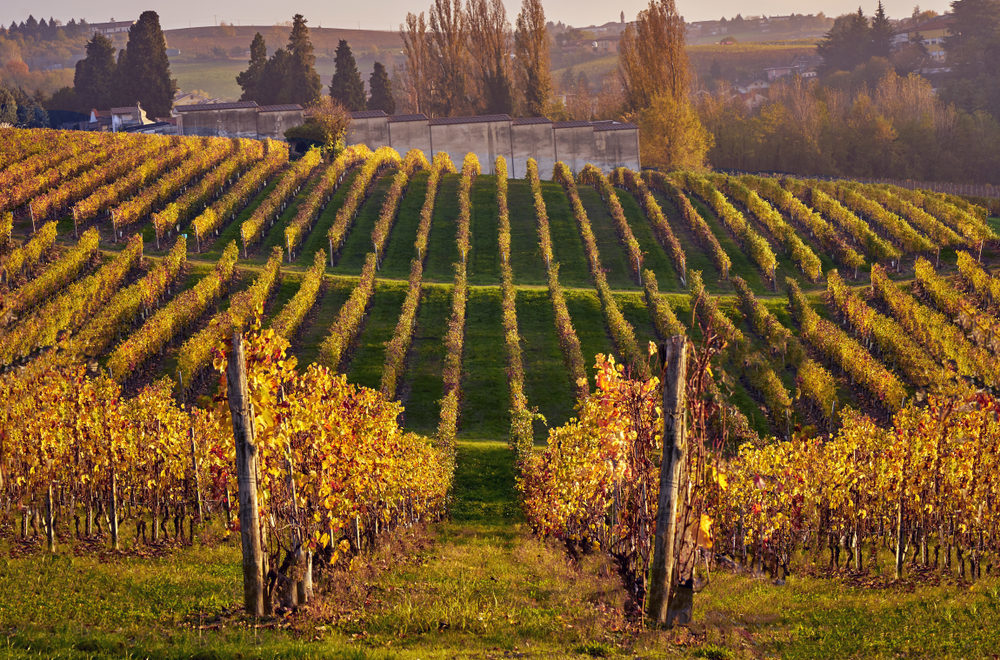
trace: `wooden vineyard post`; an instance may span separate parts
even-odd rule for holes
[[[203,522],[203,505],[201,483],[198,463],[196,449],[196,445],[193,428],[189,429],[192,464],[197,509],[198,523]]]
[[[46,496],[46,521],[45,519],[46,526],[47,546],[49,552],[55,552],[56,546],[56,540],[55,532],[53,492],[52,484],[50,481]]]
[[[676,542],[679,480],[684,466],[686,442],[686,336],[676,334],[664,345],[663,402],[663,457],[661,466],[659,495],[654,542],[654,550],[647,601],[647,615],[658,625],[668,625],[667,614],[673,588]]]
[[[261,544],[257,492],[257,451],[255,443],[251,405],[249,400],[242,334],[238,329],[234,334],[227,370],[227,390],[235,443],[239,509],[243,561],[244,603],[247,614],[261,617],[264,613],[263,561]]]
[[[897,506],[897,518],[895,564],[895,579],[900,580],[902,576],[905,553],[904,514],[904,508],[903,497],[901,493]]]
[[[117,551],[120,549],[119,534],[119,522],[116,471],[112,467],[111,476],[111,516],[109,524],[113,550]]]

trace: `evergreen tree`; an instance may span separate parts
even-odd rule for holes
[[[166,54],[166,41],[160,26],[157,13],[153,11],[144,11],[138,20],[129,30],[128,42],[118,69],[119,86],[127,96],[126,102],[130,104],[138,101],[151,117],[165,117],[169,116],[177,86],[176,81],[170,77],[169,61]]]
[[[262,75],[258,91],[257,102],[262,105],[297,102],[290,100],[287,96],[286,79],[289,75],[291,64],[291,55],[283,48],[279,48],[267,62]]]
[[[954,22],[950,28],[951,34],[944,42],[951,74],[945,88],[945,97],[967,111],[985,110],[1000,119],[1000,0],[955,0],[951,5]]]
[[[256,101],[261,104],[261,88],[266,67],[268,62],[267,57],[267,47],[263,36],[257,31],[252,41],[250,48],[250,58],[248,68],[237,76],[236,81],[242,89],[241,101]]]
[[[382,63],[376,62],[369,81],[370,95],[367,106],[370,110],[382,110],[390,115],[395,114],[395,103],[392,92],[392,85],[386,69]]]
[[[0,125],[4,124],[13,125],[17,124],[18,110],[18,106],[14,94],[0,83]]]
[[[277,102],[311,105],[318,100],[321,92],[321,83],[319,75],[315,69],[315,56],[304,17],[300,14],[296,14],[293,18],[293,26],[290,34],[287,52],[289,56],[287,74],[281,100]]]
[[[30,96],[19,88],[12,91],[17,105],[17,117],[16,126],[23,128],[48,128],[50,124],[48,114],[41,102],[40,94],[36,93],[35,97]]]
[[[347,40],[340,40],[335,55],[335,71],[329,88],[330,96],[349,111],[355,111],[364,110],[366,105],[364,87],[356,62]]]
[[[74,79],[74,89],[81,105],[88,109],[110,107],[114,98],[116,75],[115,49],[113,43],[103,35],[95,33],[93,37],[86,45],[86,58],[77,61]]]
[[[860,7],[856,13],[839,17],[835,20],[834,25],[817,47],[817,52],[823,59],[823,68],[825,72],[844,71],[851,71],[868,60],[871,49],[871,28]]]
[[[892,53],[892,45],[894,30],[886,14],[881,0],[879,0],[876,12],[871,22],[871,40],[870,57],[878,57],[889,58]]]

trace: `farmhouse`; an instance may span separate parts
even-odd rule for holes
[[[464,117],[428,118],[422,114],[388,116],[383,110],[352,112],[346,140],[348,145],[365,144],[373,149],[387,145],[402,153],[414,148],[422,149],[431,159],[438,151],[447,153],[457,160],[469,152],[476,153],[484,172],[493,173],[496,157],[503,155],[508,162],[508,172],[511,177],[519,178],[525,176],[527,159],[533,158],[537,161],[540,176],[550,178],[555,163],[561,160],[576,172],[589,162],[606,170],[621,166],[636,169],[640,167],[638,128],[633,124],[608,121],[594,122],[585,121],[553,122],[543,117],[515,118],[502,114]]]
[[[951,15],[945,14],[914,25],[896,33],[893,39],[893,45],[899,47],[912,40],[919,39],[927,49],[928,54],[934,62],[941,63],[946,60],[946,53],[944,45],[946,39],[950,34],[950,30],[955,20]]]
[[[135,21],[118,21],[116,22],[92,23],[87,26],[92,32],[103,36],[110,37],[116,34],[120,34],[127,33]]]

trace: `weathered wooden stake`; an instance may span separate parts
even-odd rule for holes
[[[678,488],[685,457],[686,441],[686,338],[682,335],[674,335],[663,347],[664,364],[663,381],[663,458],[661,466],[659,497],[655,532],[653,560],[651,567],[647,606],[647,615],[658,625],[668,625],[667,612],[673,589],[676,539],[677,531]]]
[[[251,404],[249,399],[242,336],[240,330],[233,333],[233,341],[227,371],[227,389],[235,442],[240,525],[243,557],[244,603],[247,613],[254,616],[263,616],[264,609],[263,563],[257,493],[257,450],[255,443]]]
[[[895,579],[900,580],[902,576],[903,566],[905,551],[904,524],[904,503],[902,491],[897,504],[897,527],[896,542],[895,565]]]
[[[109,525],[113,549],[117,552],[120,548],[118,523],[119,521],[118,511],[117,486],[116,471],[112,468],[111,477],[111,507]]]
[[[189,430],[192,464],[192,468],[194,476],[194,482],[198,521],[200,524],[203,520],[203,504],[201,490],[201,483],[198,463],[196,451],[196,446],[193,428]]]
[[[55,552],[55,546],[54,511],[52,485],[50,481],[46,496],[46,528],[47,544],[49,552]]]

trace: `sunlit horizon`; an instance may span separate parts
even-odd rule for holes
[[[272,6],[256,7],[229,0],[208,5],[184,0],[166,5],[159,3],[137,5],[119,0],[103,3],[101,11],[66,0],[35,2],[28,0],[14,0],[6,3],[0,13],[0,22],[6,26],[12,21],[21,22],[32,14],[37,19],[53,17],[64,22],[72,18],[83,18],[90,22],[103,22],[111,20],[133,20],[145,9],[157,10],[165,30],[215,25],[224,22],[240,25],[274,25],[288,21],[295,12],[302,13],[313,27],[396,31],[407,12],[427,11],[431,0],[392,0],[376,3],[359,3],[348,6],[333,6],[313,0],[285,8]],[[832,17],[858,10],[859,3],[852,0],[835,0],[808,6],[788,0],[754,3],[736,2],[700,3],[689,0],[679,0],[678,7],[687,21],[715,20],[721,17],[800,14],[822,13]],[[648,3],[641,0],[626,0],[619,4],[592,2],[579,3],[568,0],[549,0],[544,3],[548,20],[578,26],[597,25],[620,19],[620,12],[625,11],[626,20],[631,20]],[[914,4],[901,0],[889,0],[883,3],[891,19],[911,16]],[[939,1],[920,5],[921,10],[947,11],[950,3]],[[512,20],[520,6],[519,0],[504,0]],[[868,16],[874,11],[877,1],[859,4]]]

